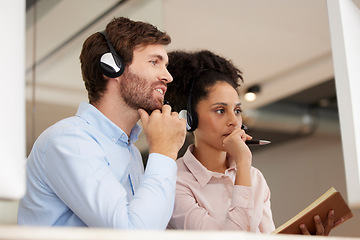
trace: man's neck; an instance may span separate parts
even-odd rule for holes
[[[108,97],[105,95],[102,99],[95,103],[92,104],[110,120],[120,128],[121,128],[129,137],[132,129],[139,120],[139,115],[137,111],[131,108],[126,104],[124,103],[122,99],[116,99]]]

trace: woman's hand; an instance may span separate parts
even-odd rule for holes
[[[344,222],[344,219],[342,218],[336,222],[334,224],[334,210],[330,210],[332,211],[329,211],[327,219],[325,223],[327,224],[323,225],[319,215],[317,215],[314,217],[314,221],[316,226],[316,235],[328,236],[333,228]],[[305,224],[301,224],[300,226],[301,232],[302,230],[303,235],[311,235],[308,230]]]
[[[246,144],[245,145],[245,140],[249,140],[253,138],[246,134],[244,130],[240,129],[236,129],[228,136],[223,140],[223,145],[226,151],[236,162],[237,167],[237,171],[235,181],[235,185],[240,185],[250,187],[252,186],[251,173],[250,173],[252,161],[252,155],[250,150]]]
[[[246,144],[245,145],[245,140],[249,140],[253,138],[252,137],[246,134],[245,131],[239,128],[235,130],[228,136],[223,140],[223,146],[228,154],[235,160],[237,164],[240,163],[245,164],[245,163],[250,166],[251,166],[252,159],[252,155],[250,150]]]

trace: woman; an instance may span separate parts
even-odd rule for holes
[[[168,70],[173,76],[174,80],[173,85],[168,88],[165,98],[169,101],[175,111],[186,109],[191,115],[190,123],[194,136],[194,144],[190,145],[184,156],[177,160],[178,170],[178,177],[174,212],[169,226],[178,229],[204,229],[213,230],[222,229],[226,230],[237,229],[254,232],[270,232],[275,229],[270,208],[270,190],[261,172],[252,166],[252,154],[245,143],[245,139],[252,139],[242,130],[241,106],[238,94],[236,90],[242,80],[242,73],[229,61],[208,51],[189,53],[179,51],[170,53]]]
[[[174,79],[173,84],[168,87],[165,98],[172,106],[175,111],[187,110],[188,116],[188,130],[194,134],[194,143],[189,146],[184,156],[177,160],[178,174],[174,211],[168,228],[202,230],[238,230],[267,233],[271,232],[275,229],[270,206],[270,190],[261,172],[252,165],[252,154],[244,140],[252,139],[242,129],[241,105],[237,90],[242,79],[242,72],[229,61],[209,51],[189,52],[176,51],[169,53],[169,64],[168,69]],[[325,229],[321,223],[317,223],[319,235],[328,235],[333,225],[333,219],[330,213],[327,226]],[[305,226],[303,233],[308,234]]]

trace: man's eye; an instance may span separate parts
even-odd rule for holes
[[[155,60],[150,61],[151,64],[156,65],[157,61]]]

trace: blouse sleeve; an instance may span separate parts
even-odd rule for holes
[[[229,221],[231,221],[235,224],[231,224],[224,226],[228,230],[234,230],[238,229],[245,230],[251,232],[255,232],[268,233],[272,232],[275,228],[272,216],[270,200],[270,190],[264,177],[262,173],[256,168],[252,168],[252,179],[253,185],[252,187],[248,187],[237,185],[234,186],[231,206],[228,216]]]
[[[267,186],[267,192],[266,197],[264,202],[263,217],[259,226],[260,232],[265,233],[270,233],[275,230],[275,226],[273,221],[271,208],[270,197],[270,190]]]
[[[265,181],[265,186],[259,187],[264,189],[264,192],[258,190],[254,193],[252,188],[241,186],[234,186],[232,202],[230,210],[228,214],[228,219],[234,223],[225,225],[224,224],[224,229],[229,230],[235,230],[239,229],[251,232],[271,233],[275,229],[272,217],[270,202],[270,191]]]

